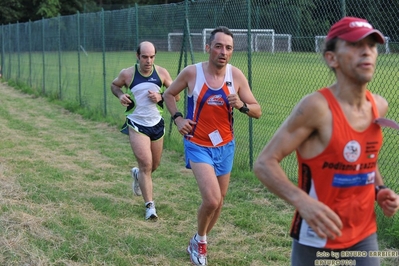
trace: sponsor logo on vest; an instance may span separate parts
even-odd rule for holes
[[[355,140],[351,140],[345,145],[343,153],[344,158],[349,162],[354,162],[359,158],[361,151],[361,147],[359,143]]]
[[[221,94],[217,95],[214,95],[209,98],[208,97],[207,104],[210,105],[215,105],[220,106],[224,105],[224,101]]]
[[[340,162],[324,162],[322,168],[323,169],[332,169],[346,171],[357,171],[367,169],[372,169],[372,168],[376,167],[376,162],[371,162],[360,164],[347,164]]]

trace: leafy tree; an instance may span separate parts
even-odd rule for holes
[[[155,5],[162,4],[175,3],[185,1],[183,0],[95,0],[95,3],[96,1],[98,7],[103,8],[107,10],[121,9],[124,8],[132,7],[136,4],[141,5]]]
[[[23,5],[22,0],[3,0],[1,1],[0,2],[0,24],[5,24],[13,22],[17,22],[22,16],[24,12],[23,9]]]
[[[41,0],[31,1],[37,5],[36,15],[46,18],[54,17],[58,15],[61,7],[59,0],[45,0],[39,1]]]
[[[55,17],[59,15],[67,15],[76,14],[78,11],[82,13],[85,12],[96,12],[103,8],[109,10],[132,7],[136,3],[140,5],[146,5],[163,4],[180,2],[185,0],[2,0],[0,3],[0,24],[16,23],[17,21],[22,22],[38,20],[42,18],[48,18]]]
[[[97,12],[102,8],[98,5],[97,0],[61,0],[59,1],[63,4],[62,5],[60,12],[61,15],[70,15],[75,14],[79,11],[81,13]]]

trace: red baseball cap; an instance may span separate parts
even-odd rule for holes
[[[373,28],[371,24],[366,20],[361,18],[353,17],[345,17],[340,20],[334,24],[332,26],[329,31],[326,39],[327,41],[336,37],[346,41],[352,42],[356,42],[372,34],[376,37],[377,42],[383,44],[385,41],[383,34],[379,31]]]

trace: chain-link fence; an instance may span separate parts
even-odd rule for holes
[[[110,85],[121,69],[131,66],[136,62],[135,49],[139,42],[146,40],[153,42],[158,50],[156,63],[168,69],[173,78],[188,64],[206,60],[208,55],[204,52],[205,42],[210,30],[220,25],[228,26],[234,33],[235,50],[231,63],[240,68],[247,76],[254,94],[262,106],[263,116],[258,120],[252,120],[235,111],[235,132],[237,148],[234,170],[250,170],[256,157],[294,106],[304,95],[334,82],[334,75],[324,64],[320,51],[329,27],[343,16],[356,16],[365,18],[386,35],[386,44],[378,47],[380,54],[375,78],[369,85],[370,90],[384,96],[390,103],[389,118],[398,120],[397,100],[399,35],[398,28],[399,2],[378,0],[302,0],[265,1],[261,0],[197,0],[178,3],[152,6],[137,6],[120,10],[78,14],[37,21],[0,26],[1,68],[3,78],[25,83],[46,95],[76,103],[96,113],[106,116],[116,123],[123,123],[123,109],[110,90]],[[385,183],[399,193],[396,166],[399,162],[397,150],[399,138],[394,130],[384,128],[385,142],[379,160],[380,170],[386,178]],[[293,154],[282,162],[284,168],[293,180],[297,177],[297,165]],[[166,141],[181,140],[178,132],[171,126]],[[180,101],[180,108],[184,112],[185,101]],[[168,123],[170,118],[165,116]]]

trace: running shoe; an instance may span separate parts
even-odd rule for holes
[[[155,203],[151,202],[146,205],[146,214],[145,219],[147,220],[152,219],[154,220],[158,218],[157,213],[156,215]]]
[[[138,179],[139,169],[136,167],[135,167],[131,169],[131,173],[133,180],[132,186],[133,192],[136,196],[141,196],[142,194],[139,184]]]
[[[190,239],[189,246],[188,244],[187,251],[190,256],[190,259],[193,265],[207,265],[207,242],[203,241],[197,241],[195,238],[195,234],[194,237]]]

